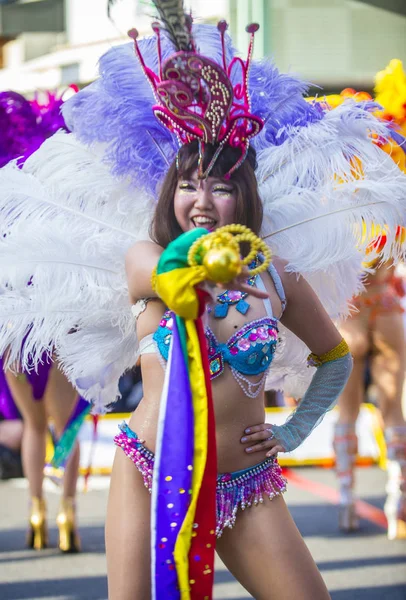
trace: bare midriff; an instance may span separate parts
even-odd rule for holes
[[[265,459],[265,451],[250,454],[245,451],[246,446],[240,440],[248,426],[263,423],[265,416],[263,391],[255,398],[248,397],[234,378],[227,364],[224,373],[212,381],[212,389],[216,428],[218,473],[222,473],[234,471],[250,467]],[[165,372],[157,354],[146,354],[141,357],[144,397],[130,420],[130,426],[144,442],[147,448],[155,453],[155,448],[160,401],[163,387]],[[251,307],[245,316],[238,313],[234,307],[230,307],[228,315],[225,319],[214,319],[211,313],[208,317],[210,326],[218,339],[224,342],[247,322],[266,316],[265,308],[262,300],[248,297]],[[162,303],[155,301],[149,303],[146,311],[141,316],[138,322],[137,332],[140,339],[157,328],[165,309]],[[269,293],[274,314],[279,315],[281,311],[281,305],[270,278],[263,279]],[[261,376],[248,378],[254,382],[259,380]],[[179,428],[183,427],[180,421]]]

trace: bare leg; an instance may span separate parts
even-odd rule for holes
[[[379,403],[385,427],[402,426],[406,424],[402,410],[402,394],[404,378],[405,360],[405,340],[403,322],[403,316],[397,313],[377,315],[372,334],[374,352],[371,363],[371,374],[378,391]]]
[[[330,597],[322,578],[286,506],[282,496],[239,512],[234,529],[225,531],[217,543],[217,552],[227,567],[249,593],[257,600],[291,600],[295,598],[302,600],[328,600]]]
[[[142,477],[132,462],[119,448],[116,452],[110,486],[106,525],[106,549],[108,578],[109,600],[149,600],[151,587],[150,571],[151,567],[150,548],[150,495],[144,486]]]
[[[359,317],[353,317],[344,322],[340,328],[341,333],[348,344],[354,360],[353,370],[342,394],[339,399],[339,408],[340,410],[339,423],[355,425],[364,396],[365,361],[370,348],[370,342],[367,324]]]
[[[22,444],[22,458],[24,473],[27,478],[31,497],[42,498],[43,473],[45,458],[45,450],[47,426],[47,417],[44,402],[33,400],[31,385],[21,377],[17,377],[9,372],[5,372],[6,379],[15,402],[23,418],[24,426]]]
[[[359,523],[355,508],[354,486],[355,482],[355,466],[357,450],[356,422],[364,395],[365,362],[370,343],[365,321],[361,315],[347,320],[341,328],[341,333],[348,343],[354,359],[354,367],[346,386],[339,399],[339,419],[335,428],[334,445],[336,460],[336,471],[339,484],[340,499],[339,504],[339,528],[346,532],[359,529]]]
[[[6,379],[15,402],[23,418],[24,425],[22,443],[22,460],[24,473],[28,481],[31,499],[31,503],[27,543],[28,547],[40,550],[48,545],[48,538],[46,522],[46,508],[43,496],[43,476],[47,427],[47,416],[44,402],[34,400],[30,384],[22,377],[17,377],[9,372],[5,372]]]
[[[60,436],[73,410],[77,400],[77,393],[54,362],[50,373],[44,399],[49,414],[55,425],[56,436]],[[77,443],[68,461],[65,469],[63,495],[65,497],[74,497],[76,493],[76,488],[78,476],[79,462],[79,446]]]
[[[7,420],[0,422],[0,443],[10,449],[16,452],[20,451],[22,439],[23,431],[23,424],[22,420],[18,419],[11,420]]]
[[[57,523],[59,531],[59,547],[62,552],[80,552],[80,540],[76,528],[75,505],[76,486],[78,477],[79,459],[79,446],[77,442],[70,456],[65,468],[63,493],[57,518]],[[77,401],[77,393],[54,362],[50,372],[45,395],[45,402],[54,423],[56,435],[60,437]]]
[[[372,363],[372,375],[379,392],[379,401],[385,428],[385,432],[387,443],[388,468],[387,496],[385,507],[385,512],[388,522],[388,538],[393,539],[406,538],[406,425],[402,410],[402,395],[405,357],[403,320],[401,315],[393,313],[378,316],[376,320],[373,338],[375,352]]]

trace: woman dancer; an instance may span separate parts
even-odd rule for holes
[[[45,357],[37,369],[16,375],[8,370],[0,378],[2,397],[9,411],[13,408],[15,402],[24,422],[21,447],[24,474],[28,480],[31,501],[27,545],[37,550],[47,547],[48,539],[46,516],[46,506],[43,494],[43,485],[46,442],[49,418],[53,421],[55,440],[61,437],[78,401],[77,393],[58,367]],[[0,167],[13,159],[17,159],[19,166],[48,138],[61,128],[66,128],[60,112],[63,100],[51,93],[43,93],[43,102],[37,97],[31,101],[14,92],[1,92],[0,97],[0,117],[2,136],[0,147]],[[79,463],[79,447],[77,442],[65,467],[62,496],[57,521],[59,532],[59,547],[63,552],[78,551],[80,547],[79,537],[76,532],[74,503]],[[3,363],[0,359],[0,368],[3,372]]]
[[[56,439],[61,437],[78,401],[78,394],[55,363],[46,362],[38,372],[16,375],[9,371],[4,373],[13,398],[21,414],[24,424],[22,443],[22,459],[24,473],[28,480],[31,502],[30,506],[29,529],[27,536],[27,546],[39,550],[48,547],[48,538],[46,516],[46,505],[43,495],[43,486],[46,443],[49,419],[51,419],[54,427],[54,434]],[[59,532],[59,548],[64,552],[76,552],[80,550],[80,541],[76,530],[75,515],[75,499],[79,465],[79,446],[76,442],[66,464],[64,471],[62,494],[57,520]]]
[[[217,551],[228,568],[255,598],[290,598],[298,595],[303,598],[329,598],[328,592],[287,510],[281,494],[285,488],[277,463],[276,454],[297,448],[335,400],[351,370],[351,359],[346,345],[309,285],[284,271],[285,263],[275,258],[266,277],[258,277],[248,283],[241,277],[229,282],[227,291],[219,287],[212,289],[214,301],[208,308],[206,335],[213,390],[218,455],[217,502]],[[167,361],[173,318],[151,286],[152,276],[165,249],[182,233],[203,227],[210,231],[232,223],[247,225],[258,234],[262,226],[262,210],[255,177],[255,155],[251,148],[241,162],[238,149],[215,140],[212,144],[188,142],[182,146],[163,181],[151,228],[152,242],[139,243],[128,252],[126,264],[130,297],[136,314],[145,397],[128,425],[124,424],[115,440],[143,477],[135,473],[129,461],[119,451],[113,469],[106,532],[110,598],[149,597],[152,582],[148,568],[151,558],[136,540],[150,539],[150,500],[145,488],[151,493],[160,400],[164,383],[163,361]],[[313,353],[313,359],[320,369],[294,416],[281,428],[264,424],[264,378],[274,352],[269,325],[279,321],[299,337]],[[232,491],[224,509],[224,482]],[[182,130],[174,109],[175,129]],[[238,511],[254,503],[260,507]],[[127,514],[135,514],[129,524]],[[268,543],[273,535],[276,543]]]
[[[321,356],[332,388],[327,390],[327,380],[321,381],[318,390],[320,404],[330,405],[350,372],[351,360],[340,335],[306,282],[284,272],[284,263],[275,258],[270,272],[247,285],[242,278],[231,282],[232,293],[218,287],[212,291],[217,301],[209,306],[207,337],[209,345],[220,354],[225,365],[218,370],[215,357],[211,361],[218,456],[218,480],[217,503],[221,500],[221,484],[228,477],[232,480],[236,499],[245,485],[251,487],[247,497],[236,501],[217,522],[217,551],[226,565],[255,598],[267,598],[271,592],[278,598],[290,598],[297,593],[303,598],[329,598],[328,593],[281,496],[285,488],[276,457],[277,452],[290,450],[300,443],[306,428],[298,413],[288,431],[264,424],[264,377],[274,351],[276,323],[280,321],[303,340],[310,349]],[[164,304],[156,297],[138,318],[137,331],[140,341],[144,391],[144,400],[116,440],[144,475],[144,481],[121,451],[117,456],[113,470],[106,533],[110,598],[148,597],[151,585],[148,566],[151,559],[135,541],[149,538],[150,501],[145,486],[150,490],[150,475],[144,472],[146,458],[152,468],[160,399],[164,378],[160,358],[167,358],[167,337],[170,333]],[[156,243],[141,243],[130,250],[127,263],[131,300],[137,307],[142,299],[155,296],[149,282],[161,251],[182,232],[203,226],[210,230],[235,222],[248,225],[255,231],[260,231],[262,211],[254,174],[255,158],[253,151],[229,180],[224,177],[235,164],[236,152],[231,148],[224,149],[207,179],[198,179],[198,144],[189,144],[178,153],[178,166],[172,165],[163,184],[153,223],[153,233]],[[246,293],[249,309],[243,314],[231,306]],[[217,147],[208,146],[202,167],[206,170]],[[254,498],[261,505],[236,514],[238,509],[253,502]],[[239,337],[240,343],[227,343],[227,351],[223,341],[233,337]],[[125,516],[133,512],[134,516],[130,524]],[[223,306],[230,308],[224,316],[220,315]],[[250,340],[262,335],[260,343]],[[245,550],[248,546],[251,550],[249,558]],[[287,577],[293,569],[295,577]]]
[[[347,341],[354,359],[354,369],[346,386],[339,399],[340,414],[335,431],[334,445],[336,453],[336,467],[340,490],[340,502],[339,525],[343,531],[352,531],[359,528],[355,505],[354,486],[354,473],[357,448],[356,422],[365,393],[365,371],[368,363],[372,380],[378,395],[378,405],[382,414],[387,445],[388,469],[387,499],[385,505],[385,511],[388,521],[388,538],[393,539],[406,537],[406,424],[402,410],[402,395],[405,365],[405,347],[403,317],[403,310],[401,304],[402,282],[396,277],[392,266],[384,265],[376,269],[375,273],[368,276],[365,282],[366,291],[354,299],[354,304],[358,311],[349,317],[340,327],[340,331]]]
[[[392,261],[380,265],[379,256],[387,238],[382,232],[369,248],[379,257],[365,266],[375,270],[365,278],[365,291],[351,301],[356,309],[340,327],[340,331],[348,343],[354,359],[354,367],[349,380],[339,400],[340,415],[335,429],[334,446],[336,454],[336,470],[340,489],[339,528],[347,532],[359,529],[359,521],[356,511],[356,501],[354,493],[357,447],[356,422],[365,394],[365,370],[369,366],[372,382],[377,392],[378,405],[381,410],[387,446],[388,471],[387,496],[384,508],[388,523],[388,539],[406,538],[406,424],[402,408],[402,392],[404,383],[405,357],[404,319],[401,299],[404,294],[404,284],[396,274]],[[385,69],[376,75],[375,97],[379,106],[375,113],[393,126],[393,139],[389,142],[382,139],[379,143],[406,174],[405,155],[401,148],[404,143],[399,133],[406,133],[406,78],[401,61],[393,59]],[[337,106],[346,98],[351,97],[361,100],[372,101],[372,97],[364,92],[347,89],[338,96],[325,98],[330,105]],[[404,233],[399,229],[399,240],[404,243]]]
[[[199,571],[199,584],[192,578],[160,595],[156,592],[185,560],[175,566],[172,555],[158,563],[141,540],[149,540],[150,497],[147,490],[166,452],[156,434],[158,408],[167,357],[171,373],[175,330],[156,287],[169,256],[178,262],[191,237],[233,222],[243,223],[270,240],[271,249],[289,262],[275,258],[268,274],[244,281],[247,271],[227,284],[228,290],[214,287],[206,332],[217,424],[218,463],[213,465],[221,475],[217,482],[218,518],[202,551],[212,553],[215,533],[219,536],[219,552],[246,588],[257,597],[328,597],[328,592],[285,507],[281,494],[285,486],[274,454],[299,446],[334,402],[350,371],[351,359],[344,343],[310,286],[298,274],[306,272],[332,315],[340,314],[359,284],[359,241],[354,224],[385,219],[390,237],[405,195],[405,182],[395,164],[369,139],[370,130],[387,136],[387,128],[354,102],[332,114],[303,102],[303,85],[289,77],[279,75],[272,65],[252,63],[252,38],[258,26],[249,26],[251,40],[247,62],[237,59],[225,34],[226,24],[196,28],[196,41],[179,3],[159,1],[156,8],[162,11],[169,33],[154,25],[158,37],[158,59],[150,39],[136,44],[136,55],[127,47],[112,50],[101,60],[102,77],[64,107],[74,136],[56,136],[30,158],[21,174],[9,167],[2,178],[2,190],[10,190],[19,210],[18,223],[27,235],[34,217],[47,252],[36,248],[35,270],[27,320],[18,322],[10,293],[0,298],[1,311],[16,330],[1,326],[1,348],[8,343],[14,356],[22,356],[17,341],[30,326],[30,340],[23,353],[36,354],[47,345],[47,334],[52,326],[53,344],[70,378],[99,407],[113,400],[119,374],[138,359],[138,345],[129,311],[128,290],[138,322],[145,397],[128,427],[124,426],[116,441],[136,463],[137,469],[119,449],[114,469],[106,534],[111,598],[156,597],[211,597],[211,589],[202,595],[202,578],[212,584],[212,554],[207,564],[199,552],[188,557]],[[300,395],[314,376],[297,412],[282,428],[264,425],[263,388],[270,363],[273,380],[301,383]],[[161,189],[151,229],[152,241],[132,245],[148,235],[143,217],[147,208],[147,223],[158,185]],[[50,294],[55,317],[39,305],[45,290]],[[181,488],[165,503],[167,510],[186,493],[189,489]],[[2,196],[2,217],[12,226],[6,212],[11,204]],[[190,423],[179,418],[179,435],[189,431]],[[151,116],[151,86],[155,97],[155,121]],[[199,523],[194,523],[192,539],[200,540]],[[120,260],[127,254],[127,284]],[[25,290],[13,277],[22,304]],[[2,263],[11,252],[11,242],[3,248]],[[158,262],[155,286],[151,286],[151,273]],[[171,397],[183,406],[184,396],[178,392]],[[159,550],[165,551],[167,538],[158,539]],[[51,247],[55,254],[52,266],[46,261]],[[310,348],[314,351],[307,370],[305,360]],[[377,208],[376,185],[383,199]],[[168,527],[177,529],[176,513]],[[386,177],[384,194],[378,183]],[[168,487],[173,478],[169,473],[165,478]],[[335,209],[341,203],[340,219]]]

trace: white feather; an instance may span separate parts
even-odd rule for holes
[[[69,377],[86,397],[93,400],[99,409],[115,400],[119,376],[137,361],[138,347],[128,298],[123,256],[135,240],[147,238],[154,199],[111,175],[108,164],[103,163],[103,147],[85,148],[72,135],[58,134],[43,145],[26,163],[22,172],[13,164],[0,171],[0,220],[3,236],[0,241],[0,354],[9,348],[9,361],[20,360],[26,365],[40,360],[43,351],[56,351]],[[387,252],[393,254],[401,252],[393,243],[395,225],[404,223],[406,180],[391,160],[370,139],[371,130],[383,136],[386,130],[366,112],[344,104],[320,122],[298,129],[290,128],[287,141],[283,145],[263,151],[258,155],[260,188],[265,214],[263,233],[274,253],[288,260],[288,270],[306,275],[332,316],[345,313],[347,300],[362,287],[360,266],[366,243],[358,234],[363,223],[385,223],[389,226]],[[282,343],[275,358],[268,386],[283,387],[291,393],[302,394],[313,371],[304,367],[308,348],[281,326]]]
[[[385,224],[388,238],[381,260],[401,259],[405,250],[395,241],[396,227],[405,223],[406,209],[406,177],[388,155],[373,142],[372,133],[384,138],[387,134],[386,125],[351,101],[329,112],[323,120],[301,128],[290,128],[288,139],[280,146],[266,149],[259,154],[257,175],[260,183],[260,193],[264,203],[264,221],[262,234],[273,252],[289,262],[285,270],[303,275],[312,286],[332,318],[344,317],[348,312],[350,299],[362,291],[363,270],[362,265],[373,224]],[[267,383],[267,387],[281,387],[289,394],[299,396],[303,394],[313,374],[313,369],[307,368],[305,361],[310,349],[282,327],[282,338],[284,342],[275,356]]]
[[[26,163],[22,171],[12,163],[0,171],[0,215],[1,231],[5,233],[0,242],[0,355],[7,349],[7,365],[17,361],[25,367],[36,367],[44,351],[56,353],[71,381],[76,384],[84,396],[95,403],[98,410],[114,401],[118,393],[118,379],[125,370],[134,365],[137,359],[138,347],[130,306],[124,268],[125,252],[136,240],[147,237],[152,203],[148,196],[111,176],[99,153],[84,147],[71,135],[57,134],[43,145]]]

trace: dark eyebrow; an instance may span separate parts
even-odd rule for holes
[[[192,182],[196,184],[198,183],[198,181],[197,177],[192,175],[188,176],[185,174],[186,175],[181,175],[181,178],[180,176],[179,181],[185,181]]]

